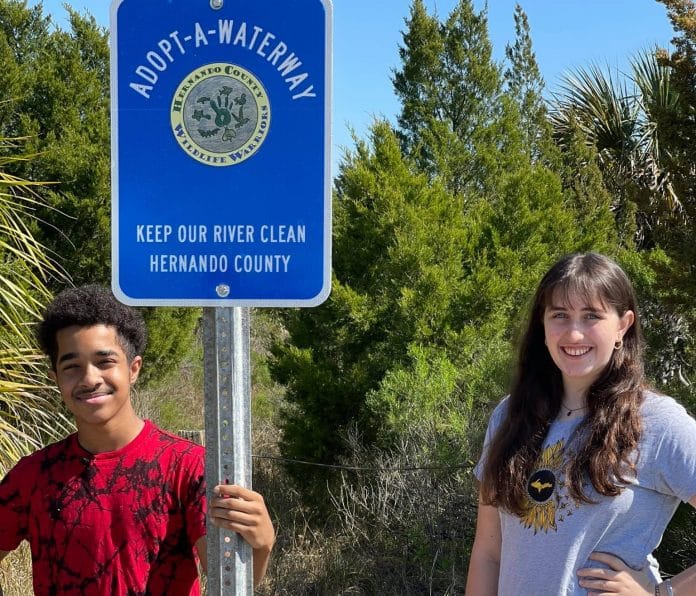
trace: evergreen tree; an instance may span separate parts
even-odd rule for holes
[[[514,16],[515,26],[515,43],[506,45],[505,52],[509,67],[504,72],[506,91],[514,100],[519,109],[523,141],[533,161],[550,158],[553,146],[551,126],[546,116],[547,112],[543,97],[544,83],[533,51],[531,34],[527,16],[520,5],[516,4]]]
[[[473,413],[504,394],[511,369],[512,342],[526,315],[526,305],[540,276],[557,257],[585,246],[574,212],[565,205],[560,177],[541,165],[521,167],[497,180],[497,201],[479,200],[464,210],[462,198],[413,170],[415,166],[401,154],[396,136],[384,122],[374,126],[370,145],[362,141],[341,169],[334,204],[334,277],[332,294],[325,304],[315,309],[291,311],[285,315],[289,339],[274,348],[273,378],[286,385],[289,406],[284,413],[283,453],[294,458],[331,462],[344,451],[347,431],[356,426],[365,442],[388,447],[417,422],[435,425],[446,439],[478,432],[470,426]]]
[[[674,252],[684,264],[689,273],[684,279],[686,294],[696,295],[696,273],[691,265],[696,261],[696,245],[693,240],[696,229],[696,2],[692,0],[660,0],[667,8],[669,17],[677,34],[672,41],[675,50],[670,56],[665,49],[658,52],[659,61],[671,70],[670,84],[678,95],[676,109],[656,114],[656,129],[661,132],[660,139],[669,158],[670,170],[677,193],[684,207],[683,222],[672,221],[667,235],[675,245]]]
[[[394,87],[402,106],[399,122],[405,152],[417,159],[420,168],[431,176],[438,175],[444,182],[447,189],[457,193],[479,188],[487,176],[487,163],[480,159],[478,147],[482,142],[488,142],[488,127],[498,119],[495,108],[501,85],[499,69],[492,59],[492,47],[488,36],[486,11],[476,13],[471,0],[460,0],[444,24],[426,13],[422,0],[414,0],[400,52],[402,68],[395,72],[393,79]]]
[[[381,422],[365,404],[366,395],[376,388],[387,371],[404,365],[408,361],[410,346],[424,345],[442,348],[451,341],[456,325],[453,320],[461,275],[461,255],[466,227],[462,221],[461,201],[413,171],[399,149],[398,140],[386,123],[377,123],[372,130],[372,148],[363,142],[342,168],[334,201],[334,277],[330,299],[319,308],[288,313],[286,322],[292,343],[276,346],[273,374],[288,387],[287,399],[294,407],[285,412],[285,453],[328,462],[343,449],[341,433],[357,422],[368,441],[373,441]]]
[[[401,102],[402,107],[398,120],[404,149],[408,150],[424,164],[433,164],[434,158],[427,145],[421,137],[433,118],[438,116],[438,85],[440,77],[437,73],[441,69],[440,58],[445,47],[440,33],[440,25],[437,19],[428,14],[422,0],[414,0],[407,23],[407,31],[403,34],[404,46],[398,49],[403,68],[393,74],[394,89]]]
[[[20,0],[0,0],[0,136],[26,139],[23,150],[35,156],[30,160],[16,160],[7,165],[8,173],[30,180],[51,181],[50,185],[40,190],[44,202],[36,208],[36,218],[29,223],[34,234],[61,263],[75,284],[92,283],[110,284],[110,172],[109,57],[108,32],[88,16],[82,16],[68,7],[70,30],[53,29],[49,18],[43,16],[41,6],[29,9]],[[152,364],[144,369],[143,380],[156,380],[171,372],[192,344],[199,313],[196,309],[175,308],[171,309],[146,309],[145,314],[151,339],[145,358]],[[48,280],[52,291],[61,290],[65,280]],[[5,147],[5,153],[13,153],[14,149]]]
[[[503,396],[512,365],[513,340],[525,317],[527,301],[542,274],[558,256],[582,248],[610,246],[615,235],[610,217],[607,229],[601,227],[609,210],[607,195],[597,191],[592,203],[582,203],[584,195],[595,191],[591,183],[580,179],[572,192],[544,162],[534,162],[524,142],[519,110],[510,94],[499,93],[498,71],[484,51],[490,47],[483,17],[474,13],[469,2],[460,2],[443,26],[427,15],[420,0],[414,0],[402,54],[404,64],[393,80],[404,100],[399,137],[384,123],[375,123],[370,142],[361,142],[343,165],[336,183],[333,294],[320,308],[287,314],[288,341],[274,349],[273,377],[287,386],[290,406],[284,414],[284,452],[296,458],[331,462],[342,452],[345,432],[356,426],[366,443],[389,447],[417,421],[435,425],[442,433],[444,445],[458,442],[445,439],[478,432],[470,425],[480,407]],[[437,94],[431,80],[447,81],[451,94]],[[448,105],[451,97],[460,102],[460,112]],[[487,89],[485,98],[475,90]]]
[[[110,258],[109,226],[109,180],[110,164],[108,54],[107,32],[97,27],[94,21],[70,12],[71,32],[50,29],[50,19],[42,17],[40,6],[28,11],[22,2],[4,0],[0,5],[0,43],[12,57],[0,75],[0,88],[7,89],[1,130],[7,136],[27,138],[26,150],[38,155],[32,162],[19,162],[15,167],[16,173],[28,179],[54,181],[53,190],[46,192],[49,207],[38,214],[44,223],[38,232],[48,247],[65,260],[69,272],[76,283],[108,280],[108,265]]]
[[[598,158],[595,148],[589,144],[580,127],[577,123],[571,121],[560,159],[559,173],[562,181],[565,205],[572,209],[578,226],[581,243],[577,248],[582,251],[595,251],[611,255],[616,253],[619,247],[634,248],[635,228],[635,211],[630,211],[630,204],[622,208],[616,204],[612,195],[605,186],[604,179],[598,164]]]

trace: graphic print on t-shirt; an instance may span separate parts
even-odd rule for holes
[[[565,440],[560,440],[555,443],[546,447],[542,452],[536,463],[534,470],[527,482],[527,497],[526,510],[519,520],[527,528],[533,529],[535,534],[542,529],[546,533],[551,529],[557,532],[557,521],[561,522],[577,508],[565,491],[558,490],[564,485],[563,465]]]

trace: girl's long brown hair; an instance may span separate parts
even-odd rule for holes
[[[577,501],[592,502],[583,489],[583,480],[588,476],[597,493],[608,496],[617,496],[626,482],[626,474],[633,473],[634,465],[630,456],[637,448],[641,432],[639,410],[642,400],[644,381],[642,354],[642,339],[634,290],[624,271],[611,259],[595,253],[568,255],[555,264],[542,279],[535,296],[527,328],[520,346],[517,374],[508,400],[507,411],[488,448],[482,476],[482,498],[485,503],[493,504],[519,516],[525,511],[528,478],[533,472],[545,437],[552,422],[559,414],[563,392],[562,375],[546,348],[543,321],[545,310],[553,297],[568,304],[571,297],[584,299],[588,305],[599,299],[603,306],[614,308],[621,317],[629,310],[635,312],[635,321],[623,336],[623,345],[614,352],[604,371],[589,388],[587,398],[588,414],[577,428],[578,445],[565,470],[570,494]]]

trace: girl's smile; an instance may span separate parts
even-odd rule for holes
[[[583,297],[572,295],[563,300],[555,293],[550,304],[545,308],[544,323],[545,341],[550,355],[562,374],[566,394],[582,395],[604,370],[634,319],[632,310],[620,315],[615,308],[605,304],[596,297],[589,305]]]

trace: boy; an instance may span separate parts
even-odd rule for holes
[[[137,416],[131,404],[130,389],[139,374],[146,337],[144,323],[138,312],[116,301],[109,290],[94,285],[64,291],[49,305],[38,328],[39,344],[50,359],[51,375],[74,418],[78,432],[21,460],[0,483],[0,560],[26,538],[32,550],[34,592],[37,596],[46,594],[187,596],[200,594],[195,554],[206,569],[204,448],[166,432]],[[208,513],[215,525],[237,532],[253,547],[254,584],[263,578],[274,540],[274,530],[261,494],[237,486],[219,485]]]

